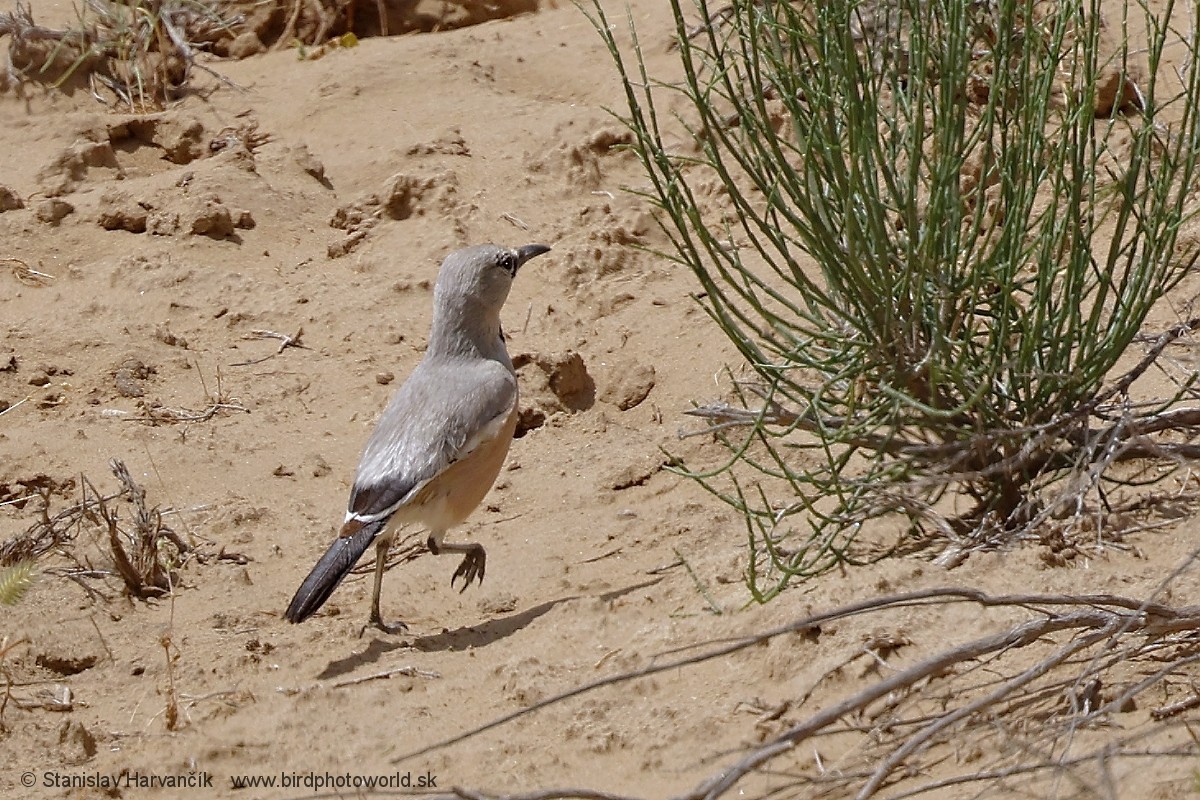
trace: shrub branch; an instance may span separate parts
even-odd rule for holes
[[[694,409],[730,456],[717,467],[679,469],[744,515],[751,536],[751,594],[760,601],[838,564],[859,563],[881,548],[878,533],[859,546],[863,531],[894,531],[898,521],[912,540],[947,538],[961,551],[1031,538],[1047,521],[1074,532],[1090,508],[1107,509],[1106,487],[1129,483],[1129,462],[1156,461],[1159,481],[1200,451],[1200,408],[1182,406],[1195,395],[1196,371],[1170,372],[1163,351],[1198,330],[1200,319],[1186,320],[1162,333],[1130,369],[1128,351],[1150,315],[1200,260],[1200,240],[1181,231],[1197,217],[1192,187],[1200,161],[1200,33],[1170,27],[1175,3],[1122,20],[1116,44],[1096,0],[1074,5],[1012,0],[985,3],[936,0],[792,2],[671,0],[681,78],[662,82],[649,75],[633,25],[632,55],[619,44],[599,2],[592,17],[624,81],[627,125],[649,182],[644,191],[670,244],[663,255],[696,275],[701,304],[758,377],[730,386],[735,398]],[[1174,381],[1173,396],[1138,381],[1154,366]],[[1163,51],[1178,44],[1186,50],[1172,74]],[[1128,44],[1139,24],[1149,40],[1144,50]]]

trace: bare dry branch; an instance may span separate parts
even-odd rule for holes
[[[410,666],[402,666],[339,682],[333,684],[333,688],[344,688],[375,680],[389,679],[395,675],[402,675],[408,677],[418,677],[430,679],[436,679],[442,677],[439,673]]]
[[[201,422],[209,420],[222,411],[234,411],[246,413],[250,413],[248,409],[243,406],[233,403],[218,402],[199,412],[186,409],[176,409],[163,406],[154,406],[146,409],[146,413],[140,416],[128,416],[120,418],[125,421],[136,421],[158,423],[180,423]]]
[[[432,796],[429,800],[638,800],[633,797],[600,791],[575,788],[551,789],[507,795],[489,794],[461,787],[453,787],[453,794]]]
[[[81,491],[81,501],[51,516],[49,512],[50,506],[50,492],[45,488],[41,488],[38,493],[42,500],[41,518],[22,533],[0,545],[0,566],[12,564],[23,560],[39,558],[73,539],[84,521],[91,518],[100,502],[106,502],[121,496],[122,492],[104,496],[94,493],[89,498],[87,490]]]
[[[233,363],[231,366],[246,366],[261,363],[282,353],[286,348],[291,347],[303,349],[309,349],[300,342],[304,332],[301,326],[295,333],[291,335],[269,330],[254,329],[249,335],[242,338],[253,339],[271,338],[280,340],[280,344],[275,352],[262,357]]]
[[[1200,641],[1193,633],[1200,625],[1200,606],[1174,607],[1158,602],[1114,595],[990,595],[970,589],[948,588],[927,590],[876,598],[802,618],[763,633],[699,645],[702,650],[603,678],[569,690],[478,727],[395,759],[401,762],[447,747],[546,707],[592,691],[725,656],[782,635],[817,629],[830,621],[892,609],[967,602],[990,608],[1022,609],[1033,617],[998,632],[950,646],[902,669],[890,664],[885,678],[791,726],[675,799],[680,800],[714,800],[733,790],[745,777],[814,736],[839,731],[860,733],[871,746],[863,755],[869,768],[822,775],[821,782],[848,787],[857,781],[859,797],[866,798],[897,778],[902,764],[911,776],[913,762],[937,743],[950,741],[963,726],[987,717],[987,730],[1004,730],[1004,720],[1017,713],[1043,715],[1038,735],[1056,736],[1114,713],[1135,696],[1200,660]],[[1101,677],[1141,658],[1167,662],[1111,699],[1100,697]],[[1003,659],[1023,648],[1057,640],[1059,646],[1014,675],[1003,670]],[[1025,773],[1019,765],[980,769],[960,779],[964,782]],[[587,797],[590,790],[550,790],[543,797]],[[1041,757],[1030,774],[1054,768],[1054,764]],[[776,718],[804,704],[802,699],[784,705]],[[459,797],[483,797],[487,795],[456,789]],[[890,658],[886,649],[873,655],[876,660]],[[1070,764],[1073,753],[1057,759],[1059,764]],[[1171,579],[1195,559],[1190,559],[1170,575]],[[854,658],[871,654],[860,648]],[[1155,656],[1163,649],[1173,657]],[[844,721],[862,718],[862,725]]]

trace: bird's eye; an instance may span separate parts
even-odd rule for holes
[[[518,267],[518,260],[515,253],[507,252],[499,257],[498,265],[511,275],[514,275]]]

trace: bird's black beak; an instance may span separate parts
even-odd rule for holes
[[[529,244],[524,246],[517,248],[516,252],[518,256],[517,270],[529,260],[535,257],[551,251],[551,247],[540,244]]]

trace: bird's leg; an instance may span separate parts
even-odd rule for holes
[[[462,577],[464,582],[460,592],[465,591],[476,578],[481,585],[485,574],[486,552],[480,543],[449,543],[441,541],[445,531],[435,531],[430,533],[427,541],[427,545],[431,553],[438,555],[444,552],[456,552],[465,554],[463,559],[451,578],[452,587],[457,579]]]
[[[381,588],[392,537],[386,534],[380,536],[376,544],[376,563],[374,577],[374,585],[369,622],[360,633],[365,632],[366,627],[375,627],[389,634],[398,634],[407,630],[407,625],[401,621],[391,625],[385,624],[382,620],[380,609],[380,602]]]

